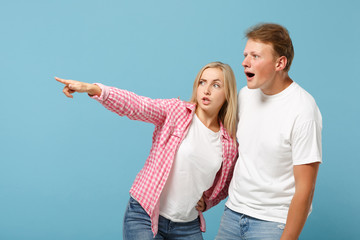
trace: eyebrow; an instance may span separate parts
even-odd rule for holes
[[[243,52],[244,56],[246,54],[255,55],[253,54],[259,55],[260,53],[256,51],[252,51],[250,52]]]
[[[211,84],[217,83],[215,84],[220,84],[222,86],[225,84],[219,79],[214,79],[209,81]],[[198,81],[207,81],[209,80],[205,79],[202,78]]]
[[[209,81],[214,81],[212,82],[217,81],[221,82],[221,80],[219,79],[214,79]],[[200,78],[202,79],[199,80],[203,80],[208,81],[207,79]]]

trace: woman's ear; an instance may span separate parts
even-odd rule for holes
[[[279,57],[276,61],[276,71],[280,71],[284,69],[286,67],[287,63],[287,58],[284,56]]]

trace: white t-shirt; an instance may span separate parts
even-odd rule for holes
[[[286,223],[289,206],[295,191],[295,184],[292,166],[322,161],[321,139],[322,119],[321,114],[312,96],[294,82],[279,94],[269,96],[262,93],[260,89],[249,89],[245,87],[241,90],[238,97],[239,105],[239,120],[237,132],[237,139],[239,143],[239,157],[235,167],[234,174],[229,189],[229,196],[226,206],[235,211],[263,220]]]
[[[187,134],[181,143],[178,150],[168,179],[160,196],[160,215],[174,222],[187,222],[195,220],[198,216],[198,211],[194,208],[202,196],[203,192],[209,189],[213,184],[216,174],[221,167],[222,159],[222,148],[220,136],[220,132],[214,132],[206,127],[198,118],[195,113]]]

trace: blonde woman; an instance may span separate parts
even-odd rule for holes
[[[124,216],[123,238],[127,240],[168,239],[203,239],[202,234],[205,230],[205,223],[202,212],[214,206],[227,196],[228,189],[237,157],[237,146],[235,138],[237,99],[236,81],[232,70],[229,65],[219,62],[213,62],[204,66],[197,75],[193,87],[193,92],[190,102],[185,102],[178,99],[155,99],[139,96],[131,92],[98,84],[92,84],[57,78],[55,79],[65,85],[63,91],[66,96],[72,98],[73,92],[85,92],[98,101],[105,107],[121,116],[126,116],[130,119],[148,122],[155,125],[152,148],[143,168],[138,174],[130,191],[130,199]]]

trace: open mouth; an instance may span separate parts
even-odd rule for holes
[[[247,77],[251,78],[255,76],[255,74],[250,72],[247,72],[245,73]]]
[[[210,103],[210,99],[206,97],[204,97],[203,96],[202,101],[204,104],[209,104]]]

